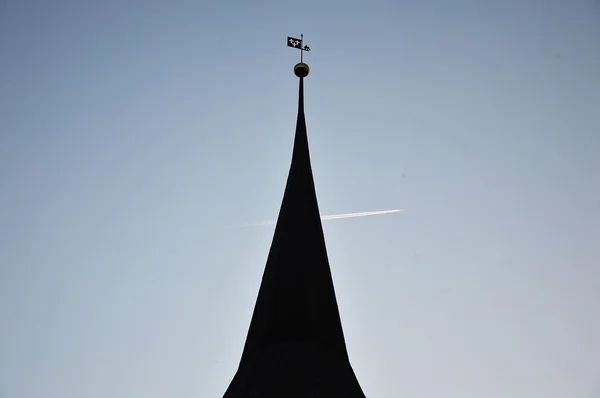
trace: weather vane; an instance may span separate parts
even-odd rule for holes
[[[301,34],[301,38],[299,39],[287,36],[287,46],[301,50],[301,59],[299,64],[294,67],[294,72],[297,76],[302,78],[307,76],[309,72],[309,68],[307,64],[303,63],[303,53],[306,51],[310,51],[310,47],[306,45],[303,46],[303,34]]]

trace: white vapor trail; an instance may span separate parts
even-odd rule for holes
[[[393,213],[400,212],[404,211],[404,209],[395,209],[393,210],[386,210],[366,212],[352,213],[341,214],[333,215],[329,215],[321,216],[321,220],[326,220],[346,218],[360,217],[387,214]]]
[[[365,212],[349,213],[342,214],[328,215],[321,216],[321,220],[328,220],[348,218],[361,217],[379,215],[394,213],[399,212],[403,212],[405,209],[395,209],[391,210],[386,210]],[[265,221],[253,224],[247,224],[243,226],[251,226],[272,225],[276,224],[276,220],[272,220],[268,221]]]

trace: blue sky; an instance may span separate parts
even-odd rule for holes
[[[323,215],[404,208],[406,212],[323,222],[331,265],[352,365],[368,398],[595,397],[600,393],[600,212],[600,3],[593,0],[299,2],[283,1],[2,1],[0,8],[0,398],[221,396],[236,371],[273,232],[272,226],[236,227],[276,218],[289,166],[297,106],[297,80],[291,72],[300,54],[285,46],[285,37],[304,33],[311,73],[305,85],[307,123],[318,198]]]

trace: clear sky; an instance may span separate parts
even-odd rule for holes
[[[600,7],[597,0],[254,1],[0,0],[0,398],[221,397],[237,368],[272,236],[273,226],[237,227],[277,218],[290,160],[297,105],[297,80],[291,71],[300,54],[284,45],[286,37],[304,33],[311,73],[305,84],[306,114],[317,193],[322,215],[405,208],[406,212],[323,222],[350,359],[368,398],[532,398],[600,397]]]

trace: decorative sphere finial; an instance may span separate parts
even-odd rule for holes
[[[302,78],[306,77],[309,73],[309,66],[302,62],[297,64],[296,64],[294,68],[294,73],[297,77]]]

